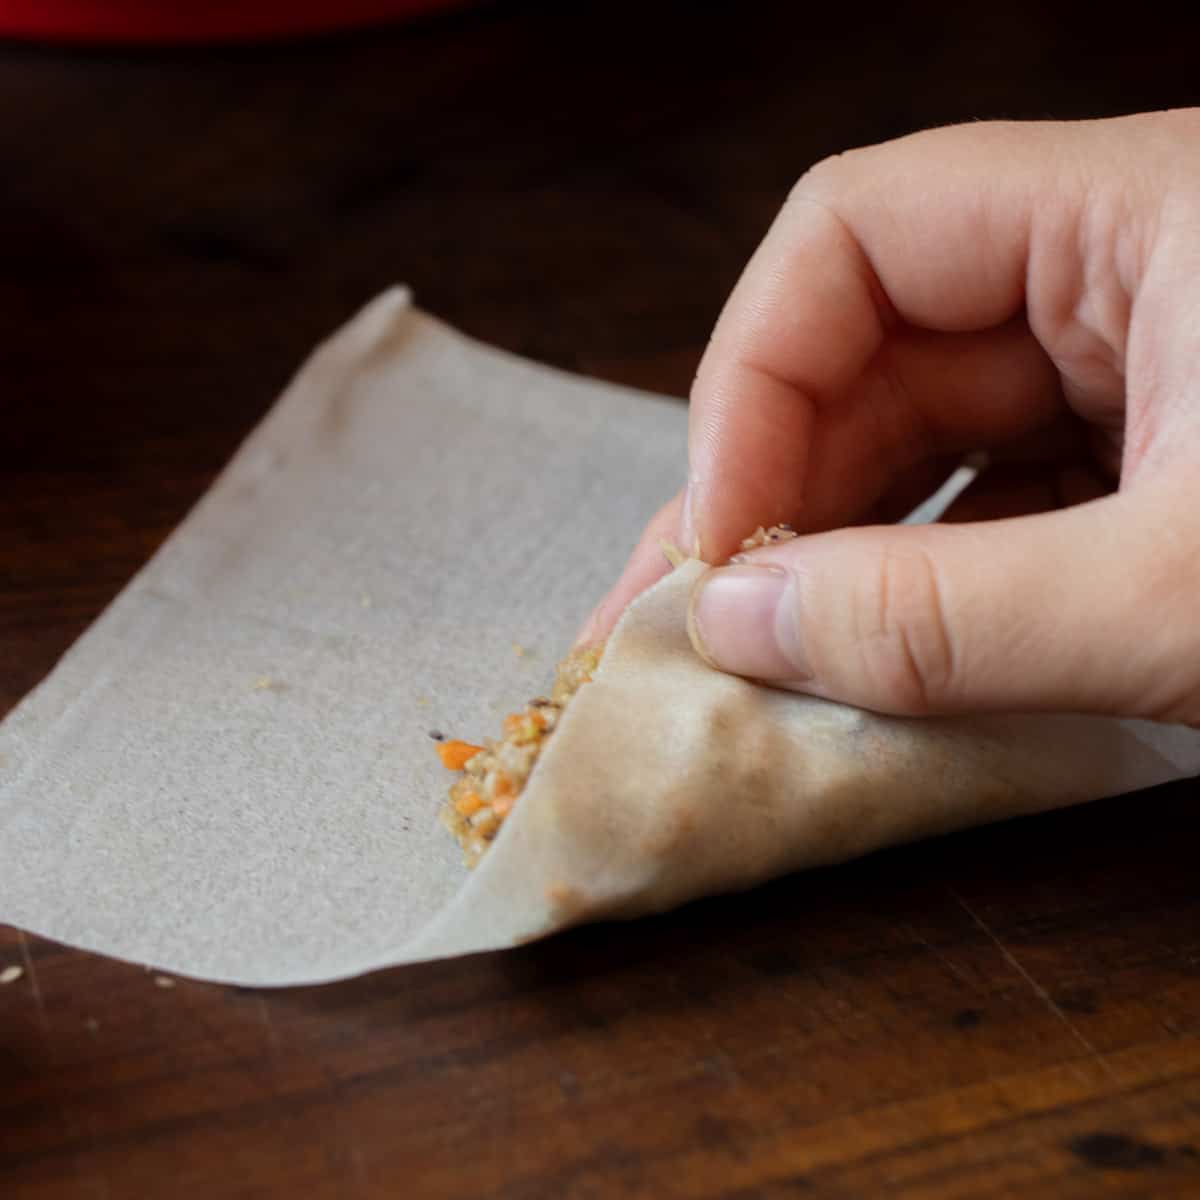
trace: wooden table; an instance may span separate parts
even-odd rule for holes
[[[959,4],[829,12],[795,6],[618,3],[503,3],[412,28],[274,48],[167,53],[0,51],[0,358],[4,391],[0,495],[0,711],[15,703],[50,667],[194,502],[312,344],[387,283],[408,280],[423,305],[480,337],[561,366],[683,395],[718,306],[795,175],[821,155],[932,123],[986,116],[1082,116],[1197,101],[1196,22],[1069,21],[1020,2],[986,18]],[[272,993],[158,980],[149,973],[0,930],[0,960],[25,972],[0,990],[0,1196],[27,1198],[398,1197],[993,1197],[1200,1196],[1200,810],[1191,784],[888,853],[627,927],[588,929],[519,951],[393,971],[334,986]]]

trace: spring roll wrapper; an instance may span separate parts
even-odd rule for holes
[[[1156,784],[1200,771],[1200,733],[1152,724],[1066,716],[900,721],[770,689],[713,672],[692,653],[685,629],[687,594],[703,565],[688,561],[630,607],[595,677],[575,698],[495,843],[472,873],[435,817],[449,779],[430,750],[429,728],[473,739],[495,730],[503,713],[544,688],[580,617],[614,576],[647,514],[673,491],[683,462],[686,415],[679,404],[538,367],[474,343],[417,311],[400,288],[382,296],[318,351],[193,513],[36,690],[0,725],[0,920],[82,948],[200,978],[254,985],[317,983],[395,964],[511,946],[588,919],[635,916],[898,842]]]
[[[619,626],[593,683],[580,690],[542,756],[514,815],[460,897],[429,932],[435,938],[455,937],[455,950],[480,949],[464,918],[471,910],[493,911],[499,918],[488,938],[528,939],[580,920],[637,916],[668,909],[699,896],[744,888],[790,871],[843,861],[889,845],[1165,782],[1200,764],[1194,731],[1077,716],[996,716],[923,720],[890,718],[769,688],[719,673],[696,657],[685,631],[688,592],[707,567],[691,560],[635,603]]]

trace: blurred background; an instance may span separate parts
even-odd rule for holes
[[[369,24],[322,36],[182,46],[0,41],[0,352],[3,369],[0,658],[21,663],[3,677],[2,709],[34,683],[191,505],[315,343],[389,283],[409,282],[422,306],[474,335],[550,364],[683,396],[723,299],[795,178],[821,156],[932,125],[986,118],[1075,118],[1194,103],[1200,96],[1195,51],[1200,15],[1163,21],[1034,3],[813,6],[792,3],[500,2],[461,5],[405,23],[368,23],[389,0],[362,0],[343,9]],[[157,9],[186,34],[188,14],[253,12],[254,5],[149,5],[143,0],[113,0],[108,11]],[[66,0],[6,0],[10,27],[45,25]],[[302,25],[320,6],[272,4],[267,8]],[[73,0],[96,17],[105,0]]]

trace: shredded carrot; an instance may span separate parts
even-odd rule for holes
[[[497,797],[492,804],[492,811],[497,817],[504,818],[510,812],[514,802],[514,796],[510,794],[502,797]]]
[[[454,808],[460,815],[466,817],[471,815],[483,807],[483,800],[475,791],[470,791],[457,798],[454,802]]]
[[[477,815],[472,824],[472,832],[481,837],[489,838],[500,828],[501,818],[493,811],[488,811]]]
[[[504,725],[505,736],[512,738],[517,744],[524,744],[535,740],[546,729],[546,719],[538,710],[528,710],[522,713],[514,713],[505,718]]]
[[[502,772],[495,772],[492,791],[495,798],[512,797],[515,793],[515,789],[511,779],[508,775]]]
[[[436,744],[435,749],[444,767],[450,770],[460,770],[477,754],[481,752],[482,747],[458,740],[450,740]]]

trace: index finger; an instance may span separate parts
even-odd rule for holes
[[[1073,243],[1073,223],[1089,184],[1079,148],[1098,127],[1122,122],[1093,122],[1070,126],[1049,123],[972,125],[931,131],[838,157],[816,167],[797,185],[728,300],[701,364],[692,393],[689,441],[689,482],[684,537],[709,562],[730,554],[748,528],[787,520],[803,528],[813,469],[808,460],[820,422],[833,420],[839,400],[863,374],[893,328],[903,324],[948,334],[990,329],[1012,319],[1025,305],[1037,249]],[[1027,316],[1039,342],[1038,319],[1052,320],[1072,284],[1052,261]],[[1061,264],[1067,275],[1080,265],[1069,258]],[[837,480],[837,471],[821,470],[821,478]],[[829,496],[816,507],[829,511]]]

